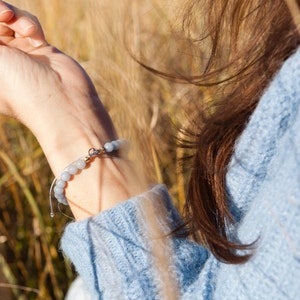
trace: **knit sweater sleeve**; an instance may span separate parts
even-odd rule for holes
[[[75,266],[80,276],[93,295],[93,299],[157,299],[161,298],[162,279],[158,270],[160,266],[154,260],[152,240],[158,238],[153,236],[147,222],[147,216],[144,208],[150,205],[155,208],[163,206],[164,217],[155,214],[160,231],[166,237],[162,238],[164,247],[163,252],[168,253],[166,266],[171,279],[176,281],[176,285],[180,288],[179,294],[183,293],[197,278],[208,255],[205,249],[185,238],[170,238],[168,234],[177,225],[181,222],[179,215],[173,206],[165,187],[157,185],[147,192],[124,202],[111,209],[85,220],[68,224],[64,232],[61,242],[62,250]]]

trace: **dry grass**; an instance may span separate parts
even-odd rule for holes
[[[45,30],[48,41],[81,62],[93,79],[104,103],[110,113],[121,136],[128,138],[135,143],[131,155],[136,161],[140,161],[140,172],[144,172],[150,181],[166,183],[175,197],[181,201],[183,196],[182,185],[182,174],[176,175],[176,159],[177,153],[174,138],[177,134],[176,127],[183,122],[185,108],[190,105],[189,99],[199,91],[193,90],[189,86],[177,85],[153,76],[138,65],[129,54],[128,49],[155,67],[172,71],[176,68],[184,70],[188,69],[187,60],[179,60],[178,39],[170,37],[170,32],[178,27],[177,13],[175,9],[174,1],[118,0],[103,0],[99,1],[85,0],[15,0],[9,2],[28,10],[38,16]],[[63,227],[67,220],[63,217],[50,220],[47,196],[52,175],[37,141],[28,130],[13,120],[1,117],[0,146],[0,266],[4,277],[0,279],[0,298],[3,299],[5,291],[10,291],[16,299],[61,299],[74,275],[71,269],[58,250],[59,239]]]

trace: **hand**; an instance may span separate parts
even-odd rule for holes
[[[83,112],[100,112],[105,121],[109,123],[109,119],[99,100],[94,87],[88,76],[78,63],[53,47],[47,44],[41,27],[37,19],[28,13],[6,4],[0,0],[0,46],[0,63],[2,75],[0,81],[1,86],[0,103],[0,113],[15,117],[30,128],[37,135],[36,128],[40,129],[41,119],[51,126],[71,115],[80,117]],[[106,123],[108,131],[112,134],[112,125]],[[35,118],[31,118],[34,112]],[[39,120],[35,119],[40,116]]]
[[[0,113],[15,117],[29,128],[37,137],[56,176],[59,176],[63,168],[76,159],[85,154],[90,147],[100,147],[104,142],[115,139],[116,135],[111,121],[100,101],[91,80],[79,64],[69,57],[47,43],[42,29],[37,19],[28,13],[5,3],[0,0],[0,67],[1,71],[0,84]],[[94,163],[74,180],[68,184],[67,195],[71,207],[76,218],[81,219],[110,207],[136,193],[139,188],[133,170],[128,163],[122,160],[115,161],[104,159],[98,163]],[[116,187],[112,189],[114,183]]]
[[[105,141],[115,138],[114,130],[109,117],[101,103],[90,79],[78,63],[46,42],[43,31],[37,19],[28,13],[7,4],[0,0],[0,62],[1,74],[0,83],[1,87],[0,98],[0,113],[15,117],[29,128],[37,136],[56,174],[56,169],[50,157],[54,151],[52,147],[67,147],[77,139],[81,139],[82,130],[93,139],[93,146],[98,147]],[[67,126],[67,130],[63,130]]]

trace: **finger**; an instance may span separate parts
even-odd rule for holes
[[[38,47],[47,44],[42,28],[37,18],[34,16],[26,12],[22,11],[18,9],[15,9],[15,16],[12,20],[8,25],[15,33],[15,37],[26,37],[30,43],[34,47]]]
[[[10,7],[9,5],[0,0],[0,22],[6,22],[10,21],[13,17],[14,16],[14,12]]]
[[[17,8],[14,8],[14,17],[8,22],[8,26],[13,30],[19,35],[25,37],[34,37],[38,39],[44,39],[44,34],[41,26],[37,18],[34,16],[25,11],[23,11]]]
[[[9,8],[13,11],[13,18],[6,23],[8,27],[15,32],[15,37],[24,37],[28,38],[29,42],[35,47],[47,44],[45,38],[42,28],[37,18],[28,12],[17,8],[9,4]]]
[[[15,33],[13,33],[15,32],[11,29],[5,24],[0,23],[0,36],[13,37]]]

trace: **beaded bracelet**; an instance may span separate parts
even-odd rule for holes
[[[122,139],[117,140],[106,143],[103,147],[98,149],[94,148],[90,148],[87,155],[80,158],[70,164],[64,169],[59,178],[55,178],[52,183],[50,189],[49,193],[50,215],[52,218],[55,215],[53,210],[52,201],[52,196],[53,194],[59,204],[68,205],[68,202],[65,195],[65,188],[68,181],[74,177],[79,171],[84,169],[93,157],[101,156],[115,152],[119,150],[128,150],[128,144],[129,144],[128,140]]]

